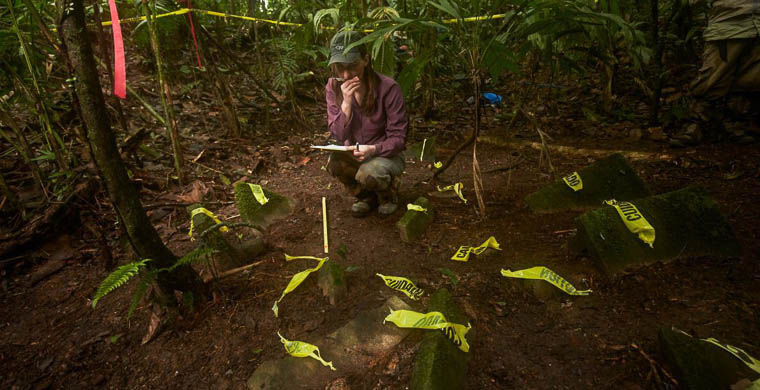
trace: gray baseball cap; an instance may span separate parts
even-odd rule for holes
[[[332,39],[330,43],[330,57],[328,66],[334,63],[351,63],[361,58],[361,53],[358,45],[354,47],[344,54],[345,48],[351,44],[358,41],[363,37],[360,33],[353,31],[343,31],[336,34]]]

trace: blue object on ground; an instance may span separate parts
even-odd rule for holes
[[[502,96],[493,93],[487,92],[488,93],[483,93],[483,96],[486,100],[488,104],[493,105],[498,105],[502,100]]]

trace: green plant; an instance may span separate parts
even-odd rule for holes
[[[144,259],[123,265],[119,267],[106,277],[99,286],[93,298],[92,307],[95,308],[100,299],[107,295],[118,288],[124,285],[141,271],[145,271],[138,284],[132,297],[128,312],[127,318],[130,318],[132,314],[152,283],[157,279],[159,272],[171,272],[181,266],[193,264],[202,260],[208,261],[209,257],[213,250],[205,245],[201,245],[177,260],[174,265],[170,267],[147,271],[146,265],[151,259]]]

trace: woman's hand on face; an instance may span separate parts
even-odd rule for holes
[[[354,94],[358,89],[362,85],[358,77],[354,77],[354,78],[344,81],[341,86],[341,90],[343,95],[343,101],[351,104]]]

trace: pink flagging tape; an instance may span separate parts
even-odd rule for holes
[[[114,81],[113,94],[122,99],[126,99],[126,81],[125,58],[122,35],[118,13],[115,2],[115,0],[109,0],[109,6],[111,17],[114,47]]]

